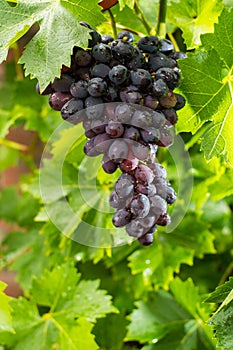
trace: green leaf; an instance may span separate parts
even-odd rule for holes
[[[176,1],[171,1],[168,7],[168,12],[167,17],[168,21],[174,24],[182,30],[182,34],[184,38],[187,49],[192,49],[196,47],[201,44],[200,38],[201,34],[209,32],[213,32],[214,28],[214,23],[216,23],[223,6],[221,0],[214,1],[210,0],[179,0],[181,1],[174,0]]]
[[[11,310],[9,305],[10,297],[8,297],[4,292],[5,287],[6,289],[6,284],[1,281],[0,282],[0,303],[1,307],[0,312],[0,331],[9,331],[9,332],[13,331],[12,325]]]
[[[206,308],[200,306],[200,299],[191,280],[183,282],[177,278],[172,282],[171,289],[172,295],[164,291],[157,291],[150,294],[147,302],[142,301],[136,302],[137,309],[130,315],[131,322],[128,328],[128,332],[126,338],[128,340],[137,340],[142,343],[147,343],[154,344],[144,348],[146,349],[156,349],[193,350],[206,349],[204,350],[214,349],[214,344],[211,342],[209,329],[204,324],[206,313],[201,310]],[[190,296],[194,296],[194,299],[189,299]],[[194,311],[195,316],[191,315]]]
[[[207,122],[202,134],[202,146],[207,160],[217,157],[224,156],[229,165],[233,167],[233,150],[231,146],[233,134],[233,129],[231,121],[233,114],[233,107],[232,103],[233,95],[232,69],[233,59],[231,54],[233,46],[233,10],[227,10],[225,9],[219,18],[219,22],[215,27],[215,34],[206,34],[202,36],[203,48],[196,55],[190,54],[188,58],[180,61],[180,65],[184,79],[181,89],[186,96],[188,101],[187,105],[180,113],[180,118],[178,126],[179,131],[185,131],[195,133]],[[217,44],[220,40],[224,42],[223,46]]]
[[[214,303],[223,303],[223,306],[225,306],[230,302],[233,300],[233,277],[230,277],[229,280],[222,285],[218,286],[215,291],[210,294],[205,300],[205,302]]]
[[[38,1],[24,0],[19,0],[16,7],[10,7],[5,0],[0,0],[0,7],[1,22],[0,33],[0,60],[3,61],[6,57],[8,49],[13,43],[25,34],[35,21],[40,23],[40,29],[27,46],[20,60],[25,66],[25,74],[38,79],[42,90],[53,80],[55,76],[59,77],[62,64],[69,66],[71,53],[74,46],[86,47],[89,35],[89,30],[79,24],[79,21],[84,20],[94,26],[100,24],[104,19],[97,4],[94,0],[87,1],[83,0],[63,0],[59,1],[49,0]]]
[[[16,333],[10,337],[7,332],[0,332],[0,339],[4,344],[12,346],[16,350],[30,349],[43,350],[55,349],[57,347],[62,350],[72,349],[73,350],[81,350],[85,348],[95,350],[98,348],[91,333],[93,327],[93,323],[98,317],[102,317],[111,312],[117,311],[111,304],[110,296],[106,295],[106,291],[98,290],[98,281],[84,281],[78,284],[80,277],[70,261],[54,268],[52,271],[45,270],[42,278],[34,279],[28,294],[28,299],[22,298],[16,299],[11,301],[12,313],[12,323]]]
[[[202,258],[205,253],[215,253],[215,249],[213,244],[214,236],[210,233],[206,227],[206,223],[200,220],[200,219],[196,214],[189,212],[186,217],[174,231],[173,233],[167,234],[162,233],[158,235],[149,250],[145,249],[138,249],[129,256],[129,265],[133,274],[142,274],[143,280],[146,285],[153,285],[160,286],[164,288],[168,288],[168,284],[173,278],[174,273],[178,273],[180,269],[180,264],[185,264],[192,265],[194,255]]]
[[[217,345],[222,347],[223,350],[232,350],[233,346],[233,336],[232,338],[233,330],[233,302],[231,301],[228,306],[223,308],[218,312],[209,320],[209,324],[213,326],[215,331],[215,336],[218,340],[218,344]]]
[[[130,1],[124,0],[120,0],[118,1],[119,3],[120,11],[122,11],[125,7],[126,6],[127,6],[131,9],[133,9],[135,4],[135,0],[128,0]]]

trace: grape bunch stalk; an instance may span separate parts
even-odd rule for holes
[[[165,226],[169,224],[171,219],[167,211],[167,205],[173,204],[176,199],[176,193],[168,181],[165,168],[157,161],[156,154],[159,147],[169,147],[173,142],[173,126],[178,120],[177,111],[185,105],[185,100],[183,96],[173,91],[180,83],[181,79],[177,61],[186,57],[184,53],[174,51],[173,45],[169,40],[151,36],[142,37],[135,45],[133,34],[127,31],[120,32],[116,40],[110,35],[101,35],[84,22],[79,23],[91,29],[88,48],[75,47],[71,59],[71,67],[62,66],[60,78],[56,78],[42,93],[37,83],[37,91],[42,94],[50,94],[49,103],[54,110],[60,111],[63,119],[73,124],[82,122],[87,140],[84,149],[85,154],[92,157],[102,154],[102,167],[106,173],[113,174],[118,168],[122,173],[114,185],[114,189],[110,196],[110,205],[116,209],[112,222],[117,227],[124,227],[129,235],[138,239],[139,243],[146,246],[152,244],[157,225]]]

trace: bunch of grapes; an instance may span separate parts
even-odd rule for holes
[[[117,41],[109,35],[101,35],[93,30],[90,37],[88,50],[76,47],[71,58],[71,67],[62,67],[61,78],[56,78],[41,94],[50,94],[49,103],[53,109],[61,111],[62,118],[74,124],[82,122],[87,140],[83,151],[90,157],[102,154],[102,166],[105,172],[111,174],[119,168],[122,173],[116,182],[110,197],[110,205],[117,210],[113,217],[113,224],[117,227],[126,227],[126,232],[131,236],[136,237],[142,245],[150,245],[153,241],[153,234],[156,229],[156,225],[167,226],[170,222],[170,218],[167,212],[167,204],[175,203],[176,193],[166,178],[166,169],[156,161],[156,154],[158,147],[169,147],[173,142],[172,126],[178,121],[177,111],[185,105],[185,98],[173,91],[180,83],[180,72],[176,60],[187,57],[183,53],[174,51],[173,44],[167,39],[159,39],[155,36],[148,36],[141,38],[135,46],[133,35],[127,31],[119,32]],[[83,22],[81,24],[91,29],[87,23]],[[39,84],[37,91],[40,92]]]

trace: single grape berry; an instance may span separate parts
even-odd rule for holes
[[[154,36],[147,36],[140,39],[137,44],[138,44],[138,48],[144,52],[145,53],[153,53],[157,52],[161,45],[160,41],[159,41],[158,37]]]
[[[105,172],[109,174],[111,174],[115,172],[117,170],[118,166],[118,165],[111,160],[108,156],[104,155],[102,162],[102,167]]]
[[[91,72],[91,76],[94,77],[98,77],[103,79],[107,78],[109,74],[110,68],[109,66],[103,63],[98,63],[100,64],[96,64],[92,67]]]
[[[94,59],[98,62],[103,63],[109,63],[111,59],[112,55],[110,47],[108,45],[104,44],[101,43],[94,46],[92,50],[92,55]]]
[[[70,76],[66,74],[62,74],[60,78],[55,78],[54,82],[52,84],[52,88],[54,91],[61,92],[69,92],[70,90],[70,86],[74,83],[75,79]]]
[[[139,194],[133,198],[130,204],[130,210],[132,214],[133,218],[143,218],[147,216],[149,214],[150,210],[150,202],[147,196],[143,194]]]
[[[111,145],[109,149],[109,150],[108,154],[110,159],[115,160],[122,160],[126,158],[128,153],[128,147],[127,143],[123,140],[115,140]]]
[[[113,217],[112,221],[115,227],[122,227],[128,224],[131,220],[131,213],[125,209],[121,209],[117,210]]]
[[[139,68],[131,72],[130,77],[133,85],[137,86],[143,89],[149,87],[152,81],[152,79],[150,74],[148,71],[144,69]]]
[[[128,69],[125,66],[121,65],[115,65],[109,72],[109,77],[110,81],[114,83],[116,85],[120,85],[124,83],[128,77],[129,75]]]
[[[101,42],[104,44],[108,44],[112,42],[113,40],[114,42],[114,39],[111,35],[107,34],[105,34],[101,36]]]
[[[121,199],[129,196],[133,194],[134,190],[134,181],[133,177],[129,174],[122,174],[119,178],[115,184],[114,189],[115,187],[115,191]]]
[[[87,91],[88,83],[84,80],[79,80],[78,82],[74,83],[70,86],[70,92],[75,98],[79,98],[82,99],[87,97],[88,95],[88,89]]]
[[[144,246],[148,246],[152,244],[153,242],[153,233],[146,233],[146,234],[138,238],[138,242],[142,245]]]
[[[107,84],[102,78],[96,77],[97,78],[93,78],[88,82],[88,86],[87,89],[90,95],[94,97],[99,97],[105,94],[107,89]]]
[[[66,103],[62,108],[61,111],[62,118],[65,120],[71,121],[71,118],[73,122],[74,121],[76,117],[77,120],[77,123],[81,121],[82,115],[79,113],[84,107],[83,101],[81,99],[77,99],[73,98],[67,102]]]
[[[49,103],[52,109],[56,110],[57,111],[61,111],[62,107],[71,99],[72,99],[72,95],[69,93],[57,92],[53,92],[55,93],[52,93],[49,99]]]
[[[90,54],[89,52],[84,50],[80,48],[79,47],[76,53],[74,58],[77,65],[81,67],[85,67],[90,65],[92,59]]]
[[[134,37],[132,33],[128,31],[123,31],[119,33],[118,34],[117,38],[120,39],[125,42],[129,42],[130,43],[134,41]]]
[[[145,165],[141,164],[136,168],[134,175],[137,181],[144,184],[148,184],[152,183],[153,179],[154,179],[154,175],[151,169]]]
[[[116,118],[119,122],[127,124],[130,123],[132,114],[132,109],[128,104],[124,103],[125,104],[121,103],[123,104],[118,104],[115,110],[115,116]]]
[[[105,128],[105,130],[108,135],[113,138],[118,138],[123,135],[124,131],[124,126],[119,122],[111,121],[111,119]]]

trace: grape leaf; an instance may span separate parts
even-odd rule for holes
[[[184,39],[188,49],[192,49],[200,45],[200,35],[207,32],[213,32],[214,28],[214,23],[216,23],[223,6],[221,0],[214,1],[212,0],[182,0],[178,1],[170,1],[168,8],[168,13],[167,17],[168,21],[176,25],[182,30]]]
[[[233,300],[233,277],[230,277],[229,280],[222,285],[218,286],[215,291],[210,294],[205,300],[205,302],[214,303],[223,303],[224,301],[224,306],[226,305]],[[227,300],[227,304],[226,302]]]
[[[215,336],[218,340],[218,344],[217,345],[222,347],[223,350],[231,350],[233,346],[233,340],[232,336],[233,332],[233,303],[231,300],[231,303],[229,303],[228,307],[221,308],[221,310],[213,315],[209,321],[209,325],[213,325],[215,332]]]
[[[6,284],[1,281],[0,282],[0,303],[1,307],[0,312],[0,331],[9,331],[9,332],[13,331],[13,329],[11,323],[12,319],[11,318],[11,310],[9,304],[10,298],[3,292],[6,286]]]
[[[34,279],[28,294],[28,300],[22,297],[11,301],[12,313],[12,322],[16,333],[10,337],[7,332],[0,332],[0,340],[2,340],[3,344],[10,345],[16,350],[28,349],[47,350],[58,347],[62,350],[70,349],[79,350],[86,348],[93,350],[98,348],[91,333],[93,326],[92,322],[110,312],[116,312],[116,309],[111,305],[110,296],[106,295],[105,291],[98,289],[98,281],[85,281],[78,283],[81,275],[77,273],[71,262],[67,263],[57,266],[51,271],[45,270],[43,276],[38,279]],[[85,302],[87,297],[90,303]]]
[[[9,6],[5,0],[0,0],[0,13],[1,17],[0,38],[0,62],[6,59],[8,48],[26,32],[34,22],[40,22],[40,29],[27,46],[20,60],[25,66],[25,74],[38,79],[42,90],[53,80],[55,76],[59,77],[62,64],[69,66],[71,53],[74,46],[79,46],[86,47],[89,36],[89,30],[79,24],[79,21],[85,20],[91,25],[95,26],[101,23],[104,19],[95,0],[72,0],[51,1],[43,0],[44,1],[19,0],[14,8]]]
[[[119,2],[119,7],[121,12],[123,10],[125,6],[127,6],[131,9],[133,9],[135,4],[135,0],[121,0],[117,1]]]
[[[214,253],[215,249],[213,243],[214,237],[206,228],[206,223],[201,221],[196,214],[190,212],[177,228],[170,235],[162,233],[158,235],[149,251],[142,249],[138,249],[129,256],[129,265],[133,274],[137,274],[142,273],[144,283],[151,285],[155,284],[162,287],[167,288],[169,283],[173,278],[174,272],[178,273],[180,269],[180,264],[185,264],[192,265],[193,258],[194,256],[203,257],[203,254],[208,253]],[[186,232],[190,232],[188,236]]]
[[[180,119],[178,125],[179,131],[188,131],[195,133],[208,121],[204,128],[202,138],[202,147],[207,160],[217,157],[224,156],[229,165],[233,167],[233,148],[231,147],[233,134],[232,120],[233,112],[233,91],[232,72],[233,58],[231,54],[233,47],[233,10],[224,9],[219,19],[219,23],[215,25],[215,30],[214,34],[206,34],[202,36],[203,48],[196,55],[190,54],[188,58],[179,62],[184,79],[181,89],[187,98],[188,103],[184,109],[179,113]],[[223,43],[221,48],[220,40]]]
[[[130,317],[131,322],[128,327],[127,340],[137,340],[142,343],[147,343],[154,344],[144,348],[146,349],[153,349],[196,350],[203,349],[207,350],[214,349],[214,345],[211,341],[211,333],[204,323],[207,312],[207,308],[200,306],[200,297],[191,280],[183,282],[178,277],[172,282],[171,289],[171,293],[159,290],[149,294],[148,302],[140,301],[136,303],[137,309],[133,311]],[[188,299],[192,296],[194,299]]]

